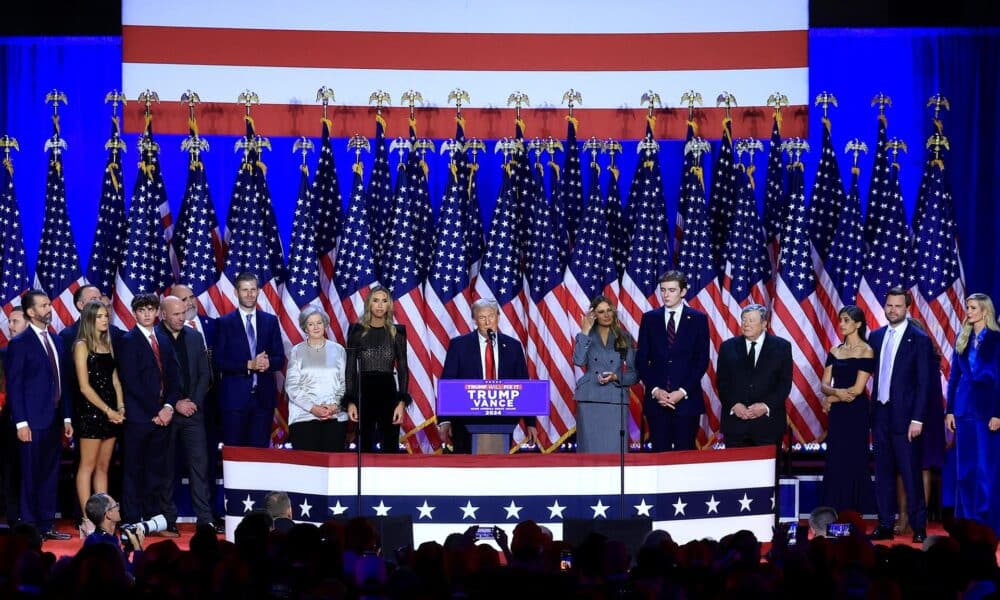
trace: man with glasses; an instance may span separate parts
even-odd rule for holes
[[[95,531],[88,536],[84,543],[88,545],[96,543],[107,543],[121,549],[121,545],[116,530],[122,519],[120,505],[107,493],[100,492],[90,496],[85,505],[85,512],[88,519],[95,524]],[[144,539],[144,534],[141,528],[125,531],[131,544],[132,549],[137,552],[141,552]]]

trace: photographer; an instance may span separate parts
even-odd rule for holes
[[[130,528],[122,530],[122,535],[128,542],[123,549],[120,537],[116,532],[121,521],[120,504],[106,493],[96,493],[89,498],[85,505],[86,515],[95,526],[95,530],[86,539],[84,544],[107,543],[113,545],[120,550],[127,563],[131,567],[128,554],[132,554],[132,560],[142,552],[142,546],[145,536],[143,528]]]

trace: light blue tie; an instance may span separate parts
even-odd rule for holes
[[[256,357],[256,346],[257,348],[256,336],[253,324],[253,316],[248,314],[246,317],[246,332],[252,358]],[[257,373],[252,373],[252,386],[256,387],[257,381]]]
[[[891,327],[887,329],[885,341],[881,353],[881,363],[879,373],[879,388],[877,400],[882,404],[886,404],[889,400],[889,395],[893,362],[893,353],[895,345],[895,330]]]

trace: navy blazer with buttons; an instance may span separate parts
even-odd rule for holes
[[[676,340],[673,346],[668,346],[666,334],[666,308],[662,307],[643,313],[638,336],[638,348],[636,352],[636,369],[645,388],[645,401],[651,401],[651,391],[657,387],[669,392],[683,387],[688,396],[676,405],[676,414],[690,416],[704,414],[705,404],[702,392],[701,381],[707,370],[709,358],[709,329],[706,315],[684,304],[680,309]]]
[[[126,424],[152,424],[152,420],[162,408],[164,404],[174,405],[180,398],[179,394],[177,365],[171,341],[159,328],[154,328],[164,369],[162,376],[151,345],[144,332],[136,326],[123,337],[119,345],[120,351],[117,356],[119,377],[123,390],[126,413]],[[163,397],[159,394],[162,379]]]
[[[927,335],[918,328],[908,324],[899,340],[890,380],[889,403],[891,432],[895,434],[905,434],[908,430],[911,421],[924,422],[926,418],[929,377],[927,366],[927,357],[932,350],[931,342]],[[887,383],[880,381],[881,353],[887,327],[883,326],[871,334],[869,342],[875,353],[875,373],[873,377],[872,404],[878,403],[880,387]]]
[[[962,354],[955,350],[951,363],[951,369],[948,387],[947,412],[956,416],[985,420],[995,417],[1000,418],[1000,331],[986,330],[983,340],[977,351],[977,359],[975,365],[969,363],[969,352],[972,344],[971,339]]]
[[[47,429],[59,418],[68,419],[72,418],[72,404],[66,383],[67,369],[72,368],[64,359],[63,344],[58,335],[49,334],[58,363],[59,373],[58,384],[53,374],[46,350],[34,329],[30,327],[12,339],[8,345],[5,365],[8,403],[13,423],[27,422],[29,428],[36,430]],[[54,386],[58,386],[60,395],[58,406],[53,403]]]
[[[218,374],[221,378],[219,401],[222,410],[270,409],[276,406],[277,391],[274,373],[279,372],[284,368],[286,360],[277,317],[259,310],[255,311],[255,323],[256,349],[250,350],[242,313],[237,309],[217,320],[215,330],[216,340],[212,358]],[[252,373],[247,370],[247,363],[261,352],[266,352],[270,364],[267,373],[257,373],[256,405],[251,406]]]

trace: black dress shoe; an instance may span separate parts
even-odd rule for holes
[[[62,541],[67,541],[73,538],[70,534],[58,531],[54,529],[50,529],[42,534],[43,539],[49,540]]]
[[[914,529],[912,539],[913,543],[923,543],[926,539],[926,531],[922,529]]]
[[[869,536],[869,539],[874,540],[894,540],[894,533],[892,529],[887,527],[877,526]]]

